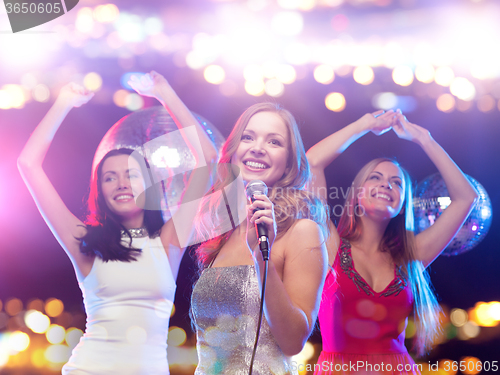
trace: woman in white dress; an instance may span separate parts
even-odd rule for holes
[[[174,227],[175,217],[164,224],[160,211],[147,209],[155,198],[154,188],[145,189],[149,174],[146,161],[132,150],[120,149],[109,152],[98,165],[92,179],[88,205],[89,215],[84,223],[68,210],[42,168],[44,157],[58,128],[69,111],[88,102],[94,94],[73,83],[63,87],[55,103],[31,135],[18,160],[19,169],[43,217],[72,262],[83,295],[87,316],[86,331],[63,370],[63,374],[91,374],[152,375],[169,373],[166,355],[166,343],[169,319],[175,292],[175,281],[184,249],[178,239],[189,237],[190,225],[185,228]],[[140,79],[135,76],[130,83],[140,94],[157,98],[169,112],[181,131],[196,160],[196,168],[216,159],[217,151],[196,120],[161,75],[152,72]],[[178,210],[175,214],[184,217],[194,216],[197,210],[190,205],[182,205],[183,199],[191,200],[195,196],[202,197],[210,180],[202,167],[191,174]],[[201,152],[194,147],[192,141],[201,145]]]

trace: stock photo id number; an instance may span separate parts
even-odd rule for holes
[[[19,1],[11,0],[4,0],[5,7],[13,33],[27,30],[48,22],[61,16],[68,12],[78,4],[79,0],[23,0]]]

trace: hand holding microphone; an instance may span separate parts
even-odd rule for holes
[[[268,189],[265,183],[259,180],[251,180],[246,187],[246,197],[252,201],[252,205],[250,206],[249,219],[250,223],[255,223],[257,236],[259,242],[259,246],[264,260],[269,260],[269,251],[276,234],[276,227],[274,215],[273,205],[267,196]]]

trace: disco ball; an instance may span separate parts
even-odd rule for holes
[[[114,149],[125,148],[136,150],[147,160],[156,181],[161,181],[161,187],[163,195],[161,205],[163,216],[165,221],[171,217],[170,209],[176,206],[185,188],[186,176],[195,166],[195,159],[180,133],[177,126],[168,112],[163,106],[154,106],[134,112],[122,118],[108,130],[98,146],[93,160],[92,171],[94,171],[97,165],[106,153]],[[194,113],[193,114],[214,144],[218,151],[226,140],[214,126],[201,116]]]
[[[476,190],[478,194],[478,201],[461,228],[442,254],[448,256],[460,254],[470,250],[479,244],[485,237],[490,227],[492,219],[492,207],[491,202],[487,193],[483,186],[476,180],[470,176],[466,175],[469,180]],[[436,173],[428,177],[417,185],[414,200],[415,228],[415,234],[419,233],[431,226],[451,202],[445,183],[440,174]]]

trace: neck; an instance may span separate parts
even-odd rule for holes
[[[144,226],[144,212],[142,211],[138,214],[133,216],[127,217],[122,218],[121,223],[126,229],[129,229],[140,228]]]
[[[375,252],[379,250],[380,246],[384,233],[389,221],[385,220],[381,221],[374,220],[366,215],[360,217],[361,221],[362,229],[361,236],[353,243],[358,247],[362,249],[367,252]]]

